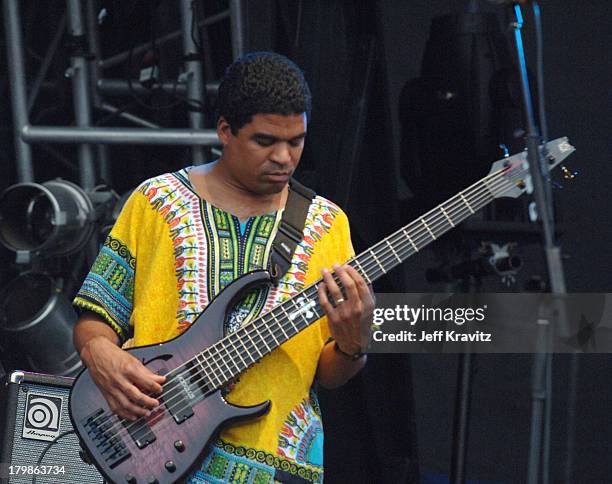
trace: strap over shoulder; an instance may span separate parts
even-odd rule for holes
[[[277,285],[279,280],[286,274],[290,266],[292,257],[296,247],[303,239],[303,231],[307,214],[311,203],[316,195],[314,191],[291,178],[289,185],[289,190],[286,204],[277,234],[273,242],[270,261],[270,273],[274,284]]]

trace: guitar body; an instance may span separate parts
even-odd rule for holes
[[[72,423],[86,452],[105,478],[116,483],[137,483],[156,482],[160,484],[174,482],[187,474],[195,463],[199,462],[211,440],[223,425],[263,415],[269,410],[270,401],[251,407],[239,407],[230,404],[223,399],[220,389],[206,395],[192,382],[198,378],[188,374],[181,384],[188,384],[190,390],[179,392],[180,384],[163,393],[169,393],[168,398],[161,397],[160,405],[148,419],[140,419],[136,424],[131,422],[122,423],[112,412],[102,394],[91,378],[90,372],[86,368],[77,378],[71,391],[69,407]],[[244,292],[256,286],[271,282],[268,273],[263,270],[247,274],[233,282],[214,299],[188,330],[176,338],[165,343],[127,350],[154,372],[164,374],[188,362],[204,349],[214,344],[224,336],[223,326],[228,312]]]

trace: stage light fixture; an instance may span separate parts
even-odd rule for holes
[[[63,256],[77,251],[84,246],[94,230],[93,219],[94,208],[88,194],[75,184],[61,179],[55,179],[42,184],[30,183],[20,183],[7,188],[0,196],[0,243],[12,251],[35,253],[44,257],[53,256]]]
[[[36,372],[68,376],[76,374],[82,366],[79,356],[72,343],[72,333],[78,317],[69,299],[62,291],[58,281],[43,273],[26,273],[19,276],[7,285],[0,294],[0,336],[3,341],[11,341],[12,351],[20,351],[26,358],[32,369]]]

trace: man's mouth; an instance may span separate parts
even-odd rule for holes
[[[272,173],[268,173],[264,175],[266,177],[275,181],[284,181],[288,180],[291,175],[291,173],[285,172],[276,172]]]

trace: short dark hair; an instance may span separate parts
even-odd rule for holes
[[[279,114],[284,115],[305,113],[309,119],[311,108],[311,92],[302,72],[296,64],[284,56],[270,52],[256,52],[247,54],[233,62],[227,69],[219,87],[217,102],[216,119],[223,116],[230,126],[233,134],[252,120],[252,116],[256,114]]]

